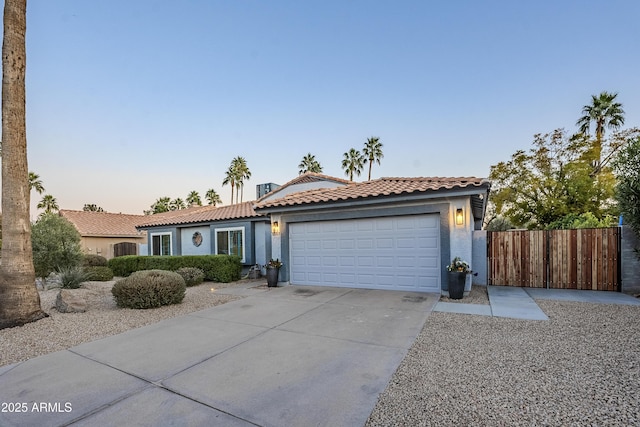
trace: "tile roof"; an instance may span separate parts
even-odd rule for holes
[[[330,181],[333,182],[348,185],[354,182],[344,179],[330,176],[318,173],[311,172],[307,172],[300,175],[277,188],[261,197],[258,201],[264,200],[266,198],[272,198],[276,194],[281,191],[291,186],[299,184],[314,182]]]
[[[64,210],[60,210],[59,214],[71,222],[76,228],[82,237],[91,237],[141,237],[141,234],[135,228],[138,223],[146,217],[144,215],[118,214],[114,213],[86,211]]]
[[[453,178],[441,177],[418,177],[400,178],[382,178],[375,180],[355,183],[351,182],[347,185],[334,188],[309,190],[286,195],[280,198],[258,202],[255,208],[259,210],[265,208],[293,206],[325,202],[333,202],[360,199],[372,197],[381,197],[395,195],[435,192],[473,187],[484,187],[488,189],[490,185],[489,180],[473,177],[457,177]]]
[[[253,208],[254,201],[240,203],[226,206],[199,206],[181,210],[145,216],[145,219],[138,224],[138,228],[143,228],[159,226],[177,225],[234,219],[249,218],[253,218],[263,216],[263,214],[256,213]]]

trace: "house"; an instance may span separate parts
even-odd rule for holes
[[[81,246],[86,254],[100,255],[108,259],[118,255],[146,253],[146,247],[147,239],[146,232],[137,230],[135,226],[144,219],[145,215],[134,215],[126,214],[88,211],[60,210],[59,214],[73,224],[81,236]],[[139,250],[141,245],[144,250]]]
[[[299,176],[257,200],[229,206],[191,208],[153,221],[155,215],[138,227],[148,231],[150,254],[171,254],[176,255],[222,253],[233,253],[241,256],[245,265],[264,264],[269,258],[278,258],[285,263],[280,271],[280,281],[292,284],[436,292],[447,290],[447,273],[444,267],[455,255],[471,261],[473,253],[473,231],[481,228],[490,188],[489,181],[478,178],[443,178],[439,177],[385,178],[364,182],[353,182],[320,174],[308,173]]]

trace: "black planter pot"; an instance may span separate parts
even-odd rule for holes
[[[466,279],[466,272],[449,272],[449,278],[448,282],[449,296],[452,299],[461,299],[463,298]]]
[[[268,287],[277,287],[279,272],[279,268],[273,267],[267,267],[266,271],[266,275]]]

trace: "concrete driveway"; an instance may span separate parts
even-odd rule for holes
[[[17,404],[0,413],[1,426],[173,426],[355,426],[364,424],[396,368],[403,359],[439,298],[437,294],[316,287],[287,286],[282,288],[228,288],[220,291],[247,296],[242,299],[55,353],[32,359],[23,363],[0,368],[0,401]]]

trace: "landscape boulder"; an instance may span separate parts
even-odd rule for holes
[[[56,300],[55,307],[59,312],[64,313],[81,313],[86,311],[87,305],[85,300],[81,297],[75,293],[69,290],[63,289],[58,293]]]

